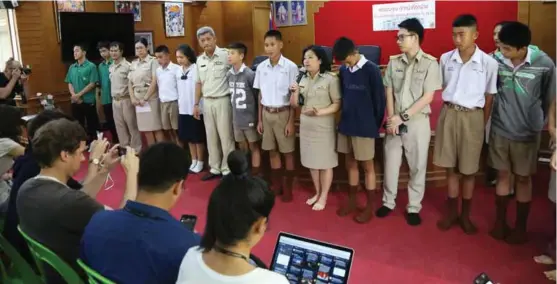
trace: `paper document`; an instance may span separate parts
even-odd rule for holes
[[[144,113],[151,112],[151,108],[149,104],[146,103],[144,106],[136,106],[136,112],[139,113]]]

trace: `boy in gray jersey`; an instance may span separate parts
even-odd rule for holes
[[[261,158],[259,144],[260,137],[256,129],[258,121],[257,99],[257,91],[253,87],[255,72],[253,71],[244,64],[244,59],[247,53],[247,47],[242,43],[232,43],[228,48],[228,62],[232,67],[227,74],[228,85],[230,89],[232,106],[234,137],[236,142],[240,143],[240,147],[244,150],[250,149],[251,153],[252,175],[260,175],[260,162]]]
[[[536,172],[541,131],[544,126],[548,107],[556,93],[555,66],[552,60],[542,51],[535,46],[530,46],[531,38],[531,32],[528,26],[518,22],[510,22],[503,25],[498,35],[499,41],[499,50],[494,57],[499,62],[498,81],[498,94],[495,99],[493,107],[491,131],[489,141],[489,162],[491,166],[499,171],[496,189],[496,222],[490,234],[494,238],[514,244],[527,242],[527,223],[532,195],[531,182],[531,175]],[[515,183],[517,206],[515,229],[511,231],[508,226],[506,220],[507,207],[509,199],[509,177],[512,173],[515,177]]]

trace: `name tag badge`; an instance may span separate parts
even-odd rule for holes
[[[454,67],[452,66],[448,66],[447,69],[448,72],[450,72],[454,71]]]
[[[397,73],[400,73],[405,72],[401,69],[395,69],[396,74]]]
[[[215,65],[220,66],[220,65],[224,65],[224,62],[218,61],[217,62],[216,60]]]
[[[202,65],[200,66],[201,68],[206,67],[206,65]]]

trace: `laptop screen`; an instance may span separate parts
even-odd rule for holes
[[[339,284],[348,283],[349,274],[354,252],[352,249],[330,244],[285,233],[280,233],[275,249],[271,266],[271,270],[286,276],[290,283],[302,283],[321,284],[330,283]]]

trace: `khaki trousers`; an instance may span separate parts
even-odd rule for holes
[[[135,106],[134,106],[129,98],[125,98],[118,100],[114,99],[112,103],[113,113],[114,122],[120,145],[120,146],[124,147],[129,146],[135,150],[138,154],[141,151],[142,145],[141,135],[138,129]]]
[[[421,202],[424,196],[427,167],[429,144],[430,146],[431,132],[430,123],[428,115],[418,114],[406,123],[408,132],[399,136],[395,135],[385,135],[384,146],[384,184],[383,205],[391,209],[395,209],[395,200],[397,195],[400,169],[403,151],[409,167],[410,179],[408,186],[408,196],[409,202],[407,208],[407,213],[418,213],[421,209]]]
[[[206,138],[209,157],[209,165],[213,174],[228,174],[229,170],[227,160],[229,153],[235,149],[234,137],[232,127],[232,108],[229,95],[221,98],[208,98],[204,99],[203,112],[203,116],[206,133]]]

